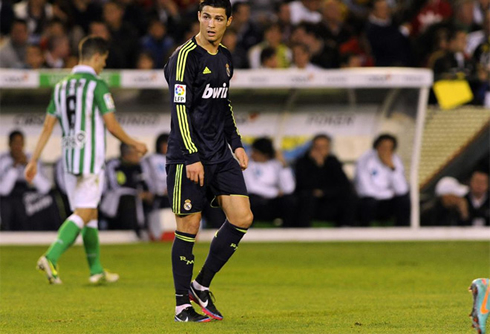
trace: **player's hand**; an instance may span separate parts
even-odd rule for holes
[[[198,184],[202,187],[204,184],[204,168],[201,162],[199,160],[198,162],[188,165],[186,165],[186,177],[195,183]]]
[[[27,165],[24,172],[24,175],[27,182],[30,183],[32,182],[37,173],[37,162],[33,161],[30,161]]]
[[[142,155],[142,156],[146,154],[148,150],[146,144],[141,142],[136,142],[134,145],[134,147],[138,153]]]
[[[237,159],[242,170],[245,170],[248,166],[248,157],[245,151],[242,147],[238,147],[234,152]]]

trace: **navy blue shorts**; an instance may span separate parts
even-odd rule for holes
[[[173,212],[178,215],[185,215],[202,211],[207,199],[214,207],[214,200],[216,196],[223,195],[248,196],[244,180],[243,173],[239,164],[233,157],[231,159],[221,163],[209,165],[204,165],[204,186],[195,183],[186,177],[186,166],[183,164],[169,164],[166,166],[167,174],[167,185],[169,201]]]

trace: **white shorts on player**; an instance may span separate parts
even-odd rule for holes
[[[98,174],[76,175],[65,173],[64,176],[66,187],[66,191],[69,201],[71,210],[73,211],[80,208],[91,208],[95,209],[98,207],[101,197],[105,180],[105,174],[103,169]]]

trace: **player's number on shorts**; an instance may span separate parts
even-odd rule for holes
[[[70,129],[74,129],[75,125],[76,115],[76,97],[75,95],[71,95],[66,98],[66,104],[67,116],[69,127]]]

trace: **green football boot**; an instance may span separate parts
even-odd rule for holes
[[[472,319],[472,326],[476,329],[478,334],[486,334],[486,322],[488,317],[490,313],[489,292],[489,278],[480,278],[474,280],[471,285],[469,289],[472,293],[473,297],[473,305],[472,310],[470,316]]]

